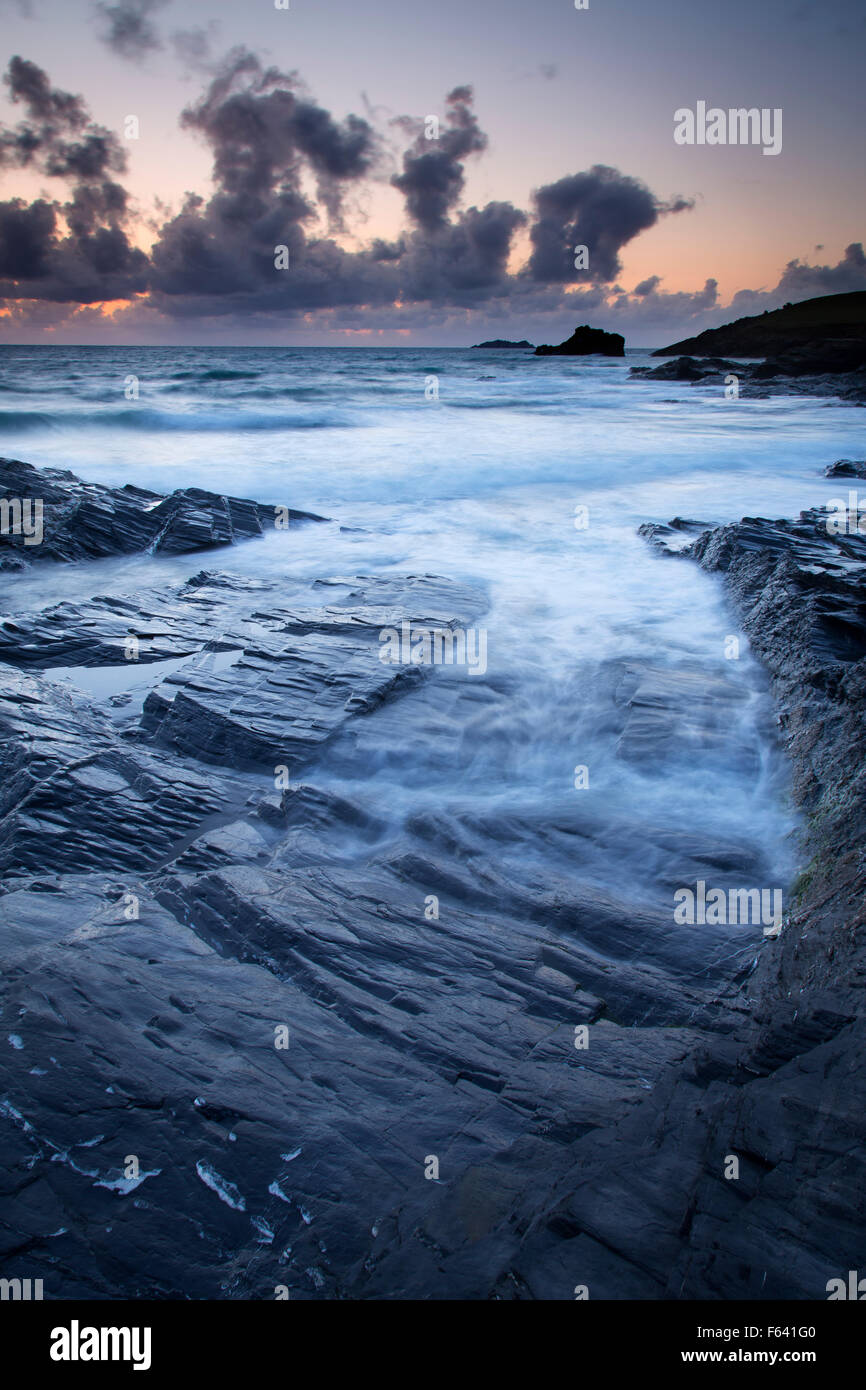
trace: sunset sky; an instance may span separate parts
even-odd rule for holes
[[[0,342],[467,344],[492,335],[556,342],[582,321],[624,333],[629,346],[656,344],[789,300],[866,287],[863,65],[866,19],[862,0],[730,0],[590,0],[586,11],[567,0],[294,0],[282,11],[270,0],[64,0],[0,0],[5,75],[0,104]],[[783,152],[770,158],[757,146],[678,146],[673,139],[674,111],[702,101],[711,106],[783,109]],[[589,271],[575,271],[567,253],[576,239],[590,247]],[[424,140],[423,121],[434,114],[440,121],[439,140]],[[288,270],[273,268],[277,243],[291,250]],[[139,139],[126,139],[128,116],[138,119]]]

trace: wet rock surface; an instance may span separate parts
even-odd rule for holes
[[[730,375],[735,376],[738,395],[748,399],[765,399],[773,395],[802,395],[837,398],[858,405],[866,403],[866,348],[845,342],[838,344],[820,344],[791,350],[760,362],[730,361],[718,358],[682,356],[656,367],[631,367],[628,375],[635,380],[673,381],[718,386],[720,391],[730,386]]]
[[[866,460],[854,460],[842,459],[827,467],[825,471],[827,477],[847,477],[866,478]]]
[[[734,1035],[707,1034],[681,1066],[668,1068],[649,1097],[619,1122],[574,1144],[571,1162],[541,1204],[522,1239],[499,1233],[504,1297],[563,1297],[558,1285],[571,1276],[598,1297],[825,1299],[827,1282],[863,1262],[866,1073],[863,989],[866,982],[866,864],[862,850],[866,804],[862,754],[866,741],[866,538],[828,533],[827,513],[815,509],[794,522],[754,519],[702,534],[690,549],[691,557],[723,578],[743,628],[771,674],[782,732],[795,771],[795,796],[809,814],[808,848],[814,856],[799,880],[780,937],[762,943],[752,970],[726,998],[742,1014]],[[739,1160],[739,1179],[726,1181],[724,1170],[731,1156]]]
[[[680,519],[652,535],[719,573],[773,679],[800,802],[810,812],[816,859],[779,939],[733,925],[705,933],[672,920],[675,881],[763,882],[767,870],[751,845],[605,814],[591,796],[541,814],[511,795],[494,814],[456,796],[420,802],[409,815],[352,791],[351,771],[414,757],[418,775],[483,755],[502,736],[496,721],[508,677],[382,663],[383,628],[457,627],[484,618],[486,595],[438,575],[328,576],[301,603],[276,582],[205,570],[180,585],[14,614],[0,629],[2,767],[0,937],[0,1265],[45,1281],[45,1297],[269,1298],[284,1284],[294,1298],[568,1298],[584,1283],[593,1297],[821,1297],[827,1279],[856,1265],[862,1221],[862,853],[863,596],[863,540],[830,536],[818,512],[794,523],[753,520],[717,531]],[[726,673],[645,661],[609,660],[598,672],[599,702],[614,759],[689,758],[692,745],[757,768],[760,746],[730,738],[748,691]],[[623,841],[639,842],[660,887],[649,899],[621,872]],[[727,1153],[741,1156],[740,1180],[722,1178]]]
[[[0,536],[0,570],[20,569],[29,563],[50,561],[61,562],[148,551],[170,555],[220,547],[263,535],[266,528],[324,520],[314,514],[286,508],[269,507],[248,500],[222,496],[195,488],[180,489],[167,496],[130,485],[114,489],[83,481],[67,470],[39,469],[18,460],[0,459],[0,501],[24,503],[31,526],[35,525],[34,503],[40,503],[39,542],[5,519]]]

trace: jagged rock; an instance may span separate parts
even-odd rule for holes
[[[742,369],[737,364],[721,358],[705,358],[700,360],[687,356],[681,356],[656,368],[640,367],[630,368],[630,375],[636,378],[645,379],[687,381],[699,381],[709,378],[716,378],[721,373],[738,372]]]
[[[865,1217],[866,1026],[863,1014],[866,863],[859,849],[866,827],[866,773],[858,753],[864,746],[866,699],[866,539],[828,534],[825,513],[815,511],[794,523],[753,520],[700,535],[690,555],[722,576],[747,634],[769,669],[794,770],[796,796],[809,809],[814,857],[778,940],[766,941],[723,997],[738,1016],[737,1026],[703,1032],[688,1055],[649,1075],[639,1103],[553,1149],[536,1135],[482,1156],[431,1204],[407,1197],[355,1274],[351,1289],[368,1297],[410,1287],[419,1268],[440,1297],[571,1299],[575,1285],[586,1284],[593,1299],[823,1299],[828,1280],[859,1266]],[[740,1162],[737,1182],[724,1177],[729,1154]],[[467,1240],[466,1210],[474,1211],[473,1231]]]
[[[338,576],[286,594],[282,584],[205,571],[179,586],[14,616],[1,631],[0,1050],[3,1059],[0,1257],[9,1276],[22,1256],[48,1297],[269,1298],[285,1283],[294,1298],[571,1298],[582,1282],[594,1298],[824,1298],[825,1282],[861,1260],[864,1215],[864,769],[865,538],[832,533],[818,510],[791,522],[750,519],[718,530],[680,519],[647,535],[718,574],[770,676],[814,855],[778,939],[727,926],[706,934],[676,925],[670,913],[670,871],[736,883],[760,881],[761,859],[743,837],[709,838],[696,826],[651,825],[635,811],[614,819],[586,803],[529,812],[518,801],[486,810],[457,794],[392,805],[386,772],[412,746],[420,778],[494,746],[507,673],[474,678],[382,665],[377,655],[382,627],[467,623],[484,610],[485,595],[437,576]],[[635,766],[666,753],[689,764],[691,740],[757,769],[764,745],[729,738],[751,686],[720,659],[717,670],[610,659],[596,673],[609,747]],[[659,896],[636,891],[622,873],[623,843],[636,842],[657,876]],[[366,805],[350,789],[353,766],[381,771],[383,796]],[[129,676],[122,643],[132,634],[143,649],[128,691],[94,683]],[[290,748],[305,777],[274,783],[274,766]],[[724,1180],[727,1154],[740,1157],[739,1181]],[[440,1160],[439,1182],[424,1178],[429,1154]]]
[[[866,343],[856,340],[840,339],[836,340],[824,340],[794,347],[769,357],[762,363],[754,365],[751,369],[752,376],[757,379],[780,376],[798,377],[857,372],[866,365]]]
[[[711,528],[709,523],[676,517],[669,524],[657,523],[643,523],[638,529],[638,534],[645,538],[659,551],[666,554],[680,553],[691,544],[694,537]]]
[[[260,536],[277,521],[277,509],[247,500],[222,496],[195,488],[179,490],[167,496],[129,485],[117,489],[84,482],[67,470],[39,469],[17,460],[0,459],[0,499],[42,503],[39,541],[6,527],[0,532],[0,569],[20,568],[23,563],[41,561],[68,561],[115,555],[127,555],[146,550],[169,554],[178,554],[213,548]],[[278,516],[281,526],[325,519],[312,513],[287,509]]]
[[[824,475],[831,478],[838,477],[849,477],[866,478],[866,461],[858,461],[842,459],[827,467]]]

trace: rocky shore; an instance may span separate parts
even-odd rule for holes
[[[165,495],[130,485],[115,488],[84,482],[68,470],[38,469],[18,460],[0,459],[0,506],[24,506],[24,526],[4,514],[0,545],[0,572],[23,569],[29,563],[86,560],[141,553],[177,555],[234,544],[264,535],[267,529],[325,520],[320,516],[282,506],[265,507],[248,500],[214,494],[201,489],[189,488]]]
[[[382,628],[467,625],[486,611],[487,595],[441,575],[321,576],[304,602],[287,602],[281,583],[230,573],[231,544],[273,523],[274,508],[189,490],[164,498],[0,461],[3,496],[46,496],[46,560],[85,563],[118,536],[124,552],[220,550],[219,563],[180,582],[14,614],[0,625],[0,738],[2,745],[0,944],[0,1273],[44,1279],[46,1298],[293,1298],[570,1298],[584,1285],[591,1298],[824,1298],[826,1282],[862,1262],[864,1198],[864,698],[866,694],[866,538],[831,532],[817,510],[793,522],[753,519],[716,530],[686,521],[645,531],[671,564],[698,564],[717,575],[770,679],[799,802],[809,821],[809,860],[779,935],[675,929],[670,913],[619,886],[611,842],[609,888],[582,872],[582,844],[602,835],[597,815],[582,809],[562,825],[509,813],[483,819],[449,809],[418,812],[396,827],[387,808],[334,792],[332,772],[401,758],[410,746],[446,762],[482,731],[502,684],[380,662]],[[660,669],[647,662],[609,662],[603,672],[620,757],[640,761],[674,736],[729,743],[739,690],[706,670]],[[763,866],[746,847],[623,824],[690,879],[760,883]],[[10,536],[0,553],[15,565],[36,558]],[[727,1156],[739,1158],[739,1179],[724,1178]]]
[[[631,377],[643,379],[725,385],[735,376],[737,393],[749,398],[797,394],[838,398],[854,404],[866,404],[866,291],[816,297],[732,322],[654,351],[653,356],[672,359],[655,368],[631,368]]]
[[[735,377],[737,394],[747,399],[765,399],[773,395],[802,395],[837,398],[859,406],[866,403],[866,368],[863,351],[823,344],[809,349],[795,349],[759,362],[738,361],[715,357],[680,356],[657,367],[632,367],[629,374],[632,379],[705,384],[717,387],[720,395]]]
[[[639,1104],[609,1109],[602,1121],[559,1148],[525,1140],[476,1165],[471,1183],[492,1210],[488,1226],[467,1248],[460,1225],[467,1184],[442,1194],[437,1212],[403,1211],[395,1225],[392,1250],[378,1263],[370,1290],[387,1297],[388,1283],[408,1273],[410,1236],[433,1244],[429,1278],[453,1296],[560,1299],[580,1294],[606,1299],[824,1299],[829,1281],[861,1267],[866,1206],[866,1024],[862,1011],[866,971],[866,858],[864,854],[866,706],[866,536],[828,534],[826,513],[813,510],[794,522],[751,519],[714,531],[689,522],[645,529],[648,540],[670,551],[673,563],[696,562],[721,577],[740,622],[770,674],[783,739],[795,770],[795,797],[808,816],[809,865],[798,881],[779,937],[767,937],[715,995],[713,1026],[695,1016],[684,1053],[650,1069]],[[653,1031],[637,1026],[632,1033],[641,1067],[653,1056]],[[739,1162],[738,1178],[729,1177],[731,1157]],[[585,1078],[572,1103],[580,1109]]]

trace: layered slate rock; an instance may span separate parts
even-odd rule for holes
[[[533,1216],[528,1202],[514,1201],[509,1224],[527,1221],[526,1235],[515,1237],[504,1222],[472,1266],[498,1259],[503,1297],[566,1297],[565,1283],[588,1284],[591,1297],[826,1299],[827,1282],[862,1264],[862,1233],[866,1216],[866,1023],[864,1019],[866,866],[860,849],[866,828],[866,774],[860,754],[866,742],[866,538],[829,533],[827,513],[815,510],[792,522],[755,519],[701,534],[690,552],[705,568],[722,576],[745,631],[770,672],[783,737],[792,758],[796,797],[809,814],[811,862],[801,877],[780,938],[765,943],[747,977],[727,1001],[743,1011],[736,1035],[707,1035],[681,1067],[669,1069],[642,1105],[618,1124],[581,1140]],[[731,1156],[739,1160],[739,1179],[724,1178]]]
[[[0,864],[7,880],[34,873],[142,870],[162,861],[180,838],[221,809],[219,790],[195,773],[133,748],[117,734],[108,718],[73,693],[39,677],[0,666],[0,735],[3,745],[0,803]]]
[[[306,586],[205,571],[177,586],[18,615],[3,628],[0,946],[0,1133],[0,1253],[4,1276],[43,1277],[46,1297],[270,1298],[284,1285],[293,1298],[564,1298],[586,1283],[592,1297],[823,1297],[826,1280],[857,1266],[863,1221],[863,770],[863,572],[863,539],[831,533],[818,511],[791,523],[754,519],[717,531],[687,520],[653,529],[653,542],[688,552],[727,585],[750,641],[769,669],[815,856],[777,939],[729,925],[705,934],[671,920],[671,876],[760,883],[766,867],[744,837],[719,838],[599,807],[590,793],[541,808],[519,799],[520,726],[507,671],[485,675],[384,665],[378,655],[383,628],[467,625],[483,613],[485,595],[439,576],[338,576]],[[688,764],[692,742],[759,772],[763,743],[730,738],[751,688],[720,658],[717,670],[631,659],[601,664],[593,712],[581,708],[579,679],[563,696],[579,745],[583,719],[602,719],[613,762]],[[448,769],[485,766],[504,735],[515,744],[515,786],[498,807],[449,788]],[[658,878],[655,896],[625,879],[621,846],[627,841]],[[401,802],[388,771],[409,756],[423,795]],[[738,1181],[723,1179],[727,1154],[740,1158]],[[122,655],[130,635],[140,644],[137,663]]]
[[[654,368],[639,366],[630,368],[630,378],[638,380],[676,381],[722,388],[730,385],[731,373],[736,377],[738,394],[746,398],[763,399],[773,395],[802,395],[837,398],[857,404],[866,403],[866,367],[863,363],[863,353],[855,346],[845,343],[840,345],[824,344],[811,349],[797,349],[759,363],[728,361],[719,358],[682,356]]]
[[[740,372],[742,368],[735,363],[721,358],[711,357],[700,359],[684,355],[653,368],[645,367],[632,367],[629,374],[635,378],[652,380],[697,382],[708,379],[717,380],[720,373]]]
[[[14,569],[36,561],[69,561],[149,551],[171,555],[210,549],[261,536],[278,521],[284,526],[325,519],[312,513],[275,507],[192,488],[177,491],[167,496],[127,484],[119,489],[85,482],[69,471],[50,468],[38,469],[18,460],[0,459],[0,500],[38,502],[42,505],[41,539],[37,542],[7,527],[0,533],[0,569]]]
[[[777,394],[806,394],[812,396],[832,396],[859,404],[866,402],[866,291],[821,296],[758,315],[743,318],[657,350],[651,355],[676,358],[658,368],[633,368],[631,374],[638,378],[712,383],[723,372],[733,371],[741,381],[741,394],[758,399]],[[726,363],[718,354],[734,355],[748,359],[765,359],[737,364]]]
[[[146,869],[164,861],[194,827],[246,800],[252,789],[243,772],[292,762],[293,768],[359,716],[406,691],[425,677],[421,667],[382,664],[377,636],[382,624],[465,621],[485,605],[477,591],[434,577],[376,580],[337,579],[314,587],[334,600],[326,610],[311,606],[307,617],[280,608],[276,584],[204,571],[177,588],[58,605],[41,614],[17,615],[0,626],[0,731],[4,745],[0,861],[8,874],[25,870],[75,872],[97,865]],[[92,672],[102,700],[86,698]],[[135,637],[134,659],[127,659],[129,637]],[[204,774],[202,762],[221,766]]]
[[[540,813],[515,803],[494,812],[447,794],[403,807],[388,796],[387,770],[412,752],[420,780],[497,748],[508,678],[385,665],[378,658],[383,628],[467,625],[484,611],[484,595],[440,576],[338,576],[286,593],[284,584],[204,571],[182,585],[18,615],[3,628],[3,886],[0,902],[0,1047],[5,1065],[0,1110],[7,1159],[0,1177],[0,1253],[11,1276],[23,1257],[50,1297],[270,1297],[284,1283],[294,1298],[441,1296],[455,1289],[499,1290],[499,1261],[477,1263],[489,1232],[511,1223],[514,1202],[538,1200],[580,1140],[631,1113],[706,1037],[736,1029],[739,1013],[717,997],[736,959],[745,970],[753,944],[735,929],[709,938],[675,926],[663,896],[651,902],[616,876],[622,838],[641,839],[651,860],[732,876],[760,872],[749,847],[628,820],[614,825],[589,802]],[[634,762],[665,746],[686,705],[708,737],[717,716],[695,671],[672,676],[647,664],[612,662],[603,675],[611,743]],[[383,794],[369,805],[352,792],[352,769],[381,769]],[[575,1027],[594,1029],[590,1050],[575,1048]],[[424,1179],[429,1154],[441,1161],[440,1183]],[[130,635],[141,644],[137,663],[122,656]],[[607,857],[609,887],[599,887],[599,855]],[[440,1227],[442,1193],[457,1202]],[[445,1267],[453,1243],[467,1267]],[[273,774],[288,761],[291,782]]]

